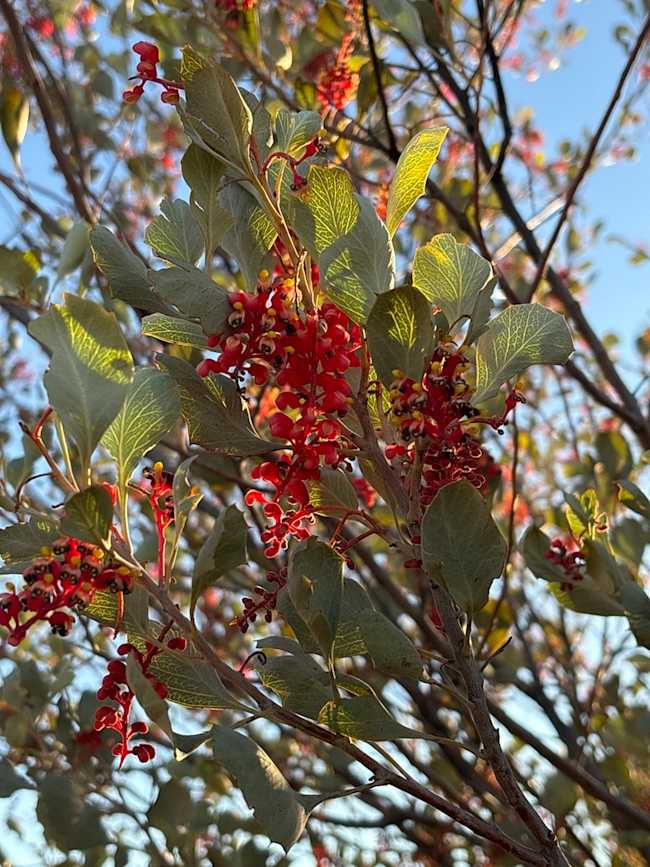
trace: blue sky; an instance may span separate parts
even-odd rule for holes
[[[586,181],[580,192],[579,201],[593,219],[604,219],[607,229],[590,253],[596,277],[588,292],[586,306],[600,335],[613,329],[622,335],[627,349],[633,339],[648,323],[650,308],[650,265],[632,266],[627,261],[629,254],[622,246],[606,241],[609,234],[627,237],[631,243],[650,242],[650,211],[648,204],[650,189],[650,127],[647,123],[638,133],[638,157],[633,163],[623,162],[601,168]],[[571,17],[588,28],[583,41],[564,55],[562,65],[554,72],[545,71],[533,84],[511,73],[505,75],[511,110],[532,106],[537,124],[546,134],[545,149],[550,155],[563,138],[575,139],[583,130],[591,131],[596,127],[624,63],[624,54],[611,37],[613,26],[620,21],[620,4],[611,0],[586,0],[571,4]],[[26,174],[32,182],[61,190],[61,185],[52,172],[52,160],[42,136],[30,131],[24,144],[22,157]],[[16,226],[16,211],[7,210],[8,195],[0,190],[0,243],[11,242]],[[15,835],[7,834],[2,837],[17,867],[36,863],[26,847],[20,844]],[[5,148],[0,144],[0,171],[12,173],[11,162]],[[20,811],[25,822],[31,822],[30,796],[18,795],[25,808]],[[540,16],[551,21],[554,1],[548,0]],[[640,110],[650,113],[648,97]],[[313,863],[312,858],[304,858],[304,865]]]

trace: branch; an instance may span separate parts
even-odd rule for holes
[[[606,108],[599,125],[591,140],[579,169],[567,192],[564,206],[549,240],[541,256],[536,274],[530,286],[527,301],[533,297],[544,275],[548,261],[566,220],[578,189],[590,169],[597,148],[619,100],[628,77],[643,47],[650,32],[650,14],[646,19],[621,73],[613,94]]]
[[[386,95],[381,78],[381,66],[377,53],[371,26],[368,5],[368,0],[363,0],[363,14],[364,26],[367,38],[376,84],[381,105],[389,144],[387,155],[395,162],[399,159],[400,153],[390,119],[390,115]]]

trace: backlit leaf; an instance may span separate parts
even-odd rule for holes
[[[200,227],[189,205],[181,200],[171,201],[165,198],[160,205],[161,214],[154,219],[146,229],[144,237],[146,242],[159,257],[170,262],[195,263],[202,254],[204,246]]]
[[[238,262],[247,287],[251,290],[255,287],[260,270],[277,235],[274,225],[252,195],[237,183],[229,183],[220,194],[219,203],[232,216],[232,222],[222,240],[222,245]]]
[[[66,501],[64,515],[61,522],[61,530],[64,535],[107,548],[110,543],[111,530],[113,519],[113,503],[110,493],[101,485],[94,485],[74,495]]]
[[[201,349],[206,349],[208,345],[206,336],[202,328],[199,324],[183,319],[159,313],[155,313],[143,318],[141,328],[143,335],[152,337],[164,343],[176,343],[180,345],[192,346]]]
[[[408,143],[400,155],[393,178],[390,185],[386,216],[386,225],[391,236],[395,234],[401,222],[420,196],[424,194],[428,176],[437,158],[448,131],[447,127],[438,127],[419,131]],[[417,12],[413,8],[413,12],[417,17]]]
[[[434,327],[430,305],[420,292],[410,287],[402,287],[381,295],[376,300],[367,323],[368,342],[373,363],[381,381],[388,386],[395,380],[395,369],[418,383],[421,379],[426,361],[430,358],[433,349]]]

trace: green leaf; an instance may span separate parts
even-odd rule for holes
[[[111,531],[113,519],[113,505],[110,493],[101,485],[94,485],[74,495],[66,501],[64,517],[61,522],[61,530],[63,534],[107,549],[110,545]]]
[[[395,30],[416,46],[425,43],[421,20],[416,8],[409,0],[372,0],[372,4],[381,18],[387,23],[393,26]]]
[[[220,513],[209,536],[204,543],[197,557],[193,574],[190,611],[192,618],[198,599],[207,588],[211,586],[225,573],[238,566],[248,562],[247,542],[248,528],[242,513],[236,505],[230,505]]]
[[[365,612],[357,621],[361,639],[374,667],[379,671],[401,677],[420,678],[422,671],[422,661],[416,647],[400,628],[389,620],[385,615],[376,610]],[[337,641],[336,649],[338,645],[338,634]]]
[[[251,112],[231,76],[221,67],[206,60],[189,47],[184,47],[181,71],[185,87],[186,105],[186,122],[190,125],[193,140],[231,166],[249,175],[253,173],[249,152],[253,121]]]
[[[66,434],[73,439],[79,451],[82,467],[89,464],[91,455],[103,434],[117,414],[124,399],[133,376],[133,363],[128,347],[114,315],[93,302],[71,295],[66,295],[66,306],[53,306],[49,311],[30,323],[29,333],[52,351],[50,367],[44,378],[49,400],[64,426]]]
[[[262,830],[272,841],[280,844],[287,851],[301,836],[308,818],[308,813],[269,755],[249,738],[222,726],[215,726],[213,730],[213,747],[215,759],[224,767],[235,780],[249,807],[253,810]]]
[[[317,137],[322,127],[321,115],[314,111],[301,111],[296,113],[281,109],[275,117],[275,149],[283,151],[295,158],[302,156],[305,146]]]
[[[479,292],[470,316],[470,324],[464,341],[468,346],[475,342],[486,330],[488,326],[493,305],[492,296],[495,287],[498,281],[496,277],[492,277]]]
[[[312,719],[318,719],[321,708],[331,699],[330,675],[324,670],[306,653],[296,655],[275,657],[268,659],[265,665],[260,666],[258,673],[265,687],[279,695],[285,708]]]
[[[535,526],[531,526],[526,531],[521,540],[520,547],[527,567],[537,578],[548,581],[562,583],[567,581],[566,574],[562,568],[554,563],[545,556],[549,550],[551,541],[546,534]]]
[[[305,190],[294,196],[294,227],[305,246],[318,264],[329,297],[356,322],[362,323],[367,320],[376,296],[390,290],[394,284],[394,252],[388,232],[368,201],[356,195],[348,174],[343,169],[311,165],[309,171]]]
[[[4,245],[0,245],[0,288],[7,294],[27,295],[40,270],[40,261],[34,251],[10,248]]]
[[[85,255],[89,247],[89,238],[90,226],[86,221],[82,220],[73,225],[66,236],[61,254],[57,271],[57,282],[64,277],[76,270],[82,263]]]
[[[463,610],[475,612],[481,609],[487,602],[492,581],[501,574],[506,562],[507,544],[491,515],[487,502],[476,488],[466,480],[443,486],[427,509],[422,522],[422,550],[424,563],[434,579],[440,581]]]
[[[315,637],[322,652],[329,660],[336,634],[339,619],[343,589],[343,559],[330,546],[311,536],[292,548],[289,558],[287,587],[291,600]]]
[[[161,214],[154,219],[147,228],[144,235],[145,241],[152,249],[156,255],[167,261],[195,264],[203,252],[203,241],[200,227],[189,205],[181,200],[171,201],[165,198],[160,205]]]
[[[173,777],[160,786],[156,800],[146,814],[147,824],[161,830],[164,834],[170,848],[181,847],[187,833],[187,827],[190,823],[192,812],[195,806],[192,796],[188,790],[180,781]]]
[[[42,548],[47,548],[57,539],[61,536],[61,531],[55,523],[46,519],[33,517],[29,522],[16,524],[0,529],[0,554],[5,564],[4,572],[10,569],[15,569],[16,573],[22,571],[24,567],[28,565],[34,557],[40,556]]]
[[[623,606],[605,592],[576,585],[568,590],[566,584],[558,584],[552,583],[550,587],[551,591],[560,604],[568,609],[581,613],[603,616],[623,616],[625,612]]]
[[[190,364],[181,359],[159,354],[156,359],[158,365],[168,372],[179,386],[182,412],[187,422],[191,442],[213,451],[242,457],[263,454],[278,448],[282,443],[264,440],[257,435],[234,382],[226,376],[212,376],[201,378]]]
[[[330,468],[323,468],[320,472],[320,479],[306,482],[309,494],[309,501],[315,513],[330,516],[340,516],[358,509],[358,499],[356,490],[350,480],[348,474],[341,470],[334,470]]]
[[[149,719],[157,725],[173,741],[173,735],[166,702],[157,693],[146,675],[142,670],[141,665],[134,653],[130,652],[127,658],[127,682]]]
[[[211,740],[212,734],[212,729],[206,731],[189,735],[184,735],[174,732],[174,756],[176,761],[181,762],[190,756],[204,744]]]
[[[630,448],[624,436],[618,431],[601,431],[596,434],[594,442],[598,459],[603,465],[608,477],[613,480],[624,479],[632,469],[634,463]]]
[[[149,273],[157,293],[165,300],[189,316],[200,320],[203,330],[208,334],[217,334],[223,331],[228,317],[232,312],[226,289],[212,280],[208,274],[192,266],[185,266],[153,271]]]
[[[259,273],[270,249],[278,234],[272,222],[265,212],[258,204],[255,198],[240,185],[235,183],[229,183],[221,193],[219,199],[220,205],[232,216],[232,223],[222,239],[222,247],[238,261],[246,286],[251,290],[255,288]]]
[[[39,784],[39,798],[36,810],[38,819],[43,827],[46,839],[64,852],[75,850],[85,851],[111,842],[101,823],[101,813],[95,806],[85,802],[79,787],[70,774],[49,773]]]
[[[632,581],[624,581],[621,587],[620,595],[630,627],[638,643],[642,646],[650,649],[650,598],[639,585]]]
[[[619,502],[646,519],[650,519],[650,500],[639,487],[630,481],[622,480],[618,480],[616,484],[618,488],[618,498]]]
[[[440,308],[451,325],[461,318],[472,315],[480,293],[492,276],[491,264],[472,250],[469,246],[457,243],[454,237],[449,234],[436,235],[427,245],[417,249],[413,269],[413,283],[432,304]]]
[[[9,797],[15,792],[22,789],[30,789],[34,788],[34,784],[27,778],[15,770],[13,766],[7,758],[3,757],[0,760],[0,798],[5,798]]]
[[[201,227],[204,238],[205,249],[208,257],[212,256],[215,250],[232,221],[232,217],[218,204],[218,192],[227,167],[220,161],[193,143],[189,147],[181,161],[181,167],[184,180],[190,188],[190,205],[194,215]]]
[[[200,349],[204,349],[208,347],[207,339],[203,330],[199,324],[183,319],[159,313],[155,313],[143,318],[141,325],[142,334],[156,339],[162,342],[194,347]]]
[[[163,372],[152,368],[138,368],[120,411],[102,438],[102,443],[116,461],[118,468],[118,483],[123,492],[138,463],[160,440],[173,426],[180,416],[180,401],[175,383],[170,376]]]
[[[370,696],[355,696],[355,697],[332,700],[325,705],[320,713],[319,722],[334,731],[346,737],[368,741],[383,741],[404,738],[414,738],[423,737],[422,733],[402,725],[395,720],[377,698]]]
[[[192,511],[197,507],[203,496],[201,492],[194,488],[189,477],[190,468],[197,456],[195,455],[184,460],[178,467],[174,475],[172,490],[174,505],[174,541],[173,546],[175,550],[178,545],[188,518]]]
[[[408,143],[400,155],[393,178],[390,185],[387,205],[386,222],[390,236],[394,235],[403,219],[426,189],[427,179],[449,130],[445,127],[437,127],[419,131]],[[390,21],[389,17],[384,19]]]
[[[373,363],[381,381],[388,386],[396,379],[395,370],[419,383],[425,366],[433,351],[434,326],[430,306],[420,292],[410,287],[402,287],[386,293],[378,297],[372,309],[367,325],[368,342]]]
[[[5,75],[2,88],[0,92],[0,126],[5,143],[16,168],[20,170],[21,163],[20,158],[20,148],[28,130],[30,109],[28,97]]]
[[[112,296],[121,299],[134,307],[148,311],[169,312],[167,306],[154,294],[149,286],[146,265],[122,243],[105,227],[99,226],[92,229],[90,233],[90,242],[95,264],[108,281]]]
[[[476,405],[486,401],[495,396],[503,383],[519,375],[532,364],[564,364],[573,351],[573,343],[564,316],[536,304],[520,304],[506,309],[494,319],[479,339],[476,346],[476,391],[471,402]]]

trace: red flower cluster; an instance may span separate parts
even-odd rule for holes
[[[411,444],[417,437],[426,441],[422,462],[421,504],[427,506],[443,486],[465,478],[482,492],[486,492],[488,480],[500,471],[473,434],[467,430],[467,422],[487,424],[498,430],[505,423],[507,415],[521,398],[515,391],[507,397],[503,416],[485,418],[469,403],[470,387],[463,376],[470,367],[462,347],[443,343],[436,348],[432,360],[420,383],[403,376],[397,371],[389,393],[391,405],[390,416],[402,442],[410,445],[393,444],[386,447],[386,457],[390,460],[402,457],[407,464],[414,459],[415,449]]]
[[[164,577],[166,541],[165,532],[174,519],[173,478],[172,474],[165,472],[161,462],[156,462],[153,467],[144,469],[143,476],[148,481],[148,488],[146,492],[154,515],[158,545],[158,559],[157,566],[159,580]]]
[[[373,508],[377,500],[377,493],[373,487],[368,482],[365,478],[362,477],[352,478],[352,483],[356,489],[359,499],[364,503],[365,507],[370,509]]]
[[[153,44],[142,41],[133,45],[133,51],[140,57],[140,61],[137,65],[137,71],[138,75],[133,77],[139,79],[139,84],[123,92],[123,100],[128,103],[137,102],[143,94],[145,84],[149,81],[162,85],[161,101],[170,104],[177,104],[179,100],[179,90],[183,88],[183,84],[158,77],[157,72],[157,65],[159,61],[159,49]]]
[[[276,411],[268,419],[271,435],[289,441],[290,446],[277,460],[264,462],[253,471],[253,477],[272,486],[275,492],[270,496],[260,491],[250,491],[245,498],[248,505],[260,504],[271,525],[262,535],[268,557],[276,556],[292,536],[301,539],[308,537],[313,519],[306,482],[319,479],[321,465],[336,467],[344,460],[341,451],[347,443],[339,419],[350,410],[351,389],[344,375],[349,368],[360,366],[361,329],[329,301],[318,309],[301,315],[296,307],[292,280],[277,278],[269,288],[260,287],[256,295],[236,292],[229,297],[234,312],[229,317],[229,333],[210,338],[211,345],[220,350],[219,358],[204,360],[197,370],[205,377],[212,372],[225,373],[242,380],[248,373],[259,386],[271,381],[281,390],[275,400]],[[285,498],[291,506],[287,509],[280,503]]]
[[[355,33],[347,33],[343,37],[340,47],[332,63],[328,64],[321,73],[317,86],[317,97],[324,108],[332,107],[341,110],[353,99],[357,89],[359,79],[358,75],[351,70],[349,60],[352,50],[355,37]]]
[[[97,698],[101,701],[109,700],[117,706],[103,705],[98,708],[95,715],[94,728],[97,733],[107,729],[115,731],[121,740],[113,747],[113,755],[119,758],[119,768],[129,754],[133,754],[140,762],[145,763],[155,757],[155,748],[150,744],[142,743],[132,747],[130,743],[133,736],[147,734],[148,726],[145,722],[137,721],[130,724],[129,719],[134,696],[127,682],[127,666],[122,660],[115,659],[109,662],[108,671],[97,693]],[[167,688],[148,671],[155,657],[164,652],[162,648],[148,642],[144,653],[128,642],[118,646],[118,655],[125,656],[131,653],[156,692],[163,700],[167,695]],[[185,650],[188,641],[181,637],[174,637],[168,641],[166,646],[171,650]],[[163,630],[157,641],[162,642],[171,627],[171,622]]]
[[[41,553],[23,573],[25,588],[18,593],[13,589],[0,595],[0,625],[9,629],[9,643],[14,646],[19,644],[32,626],[39,622],[47,622],[54,634],[67,635],[76,619],[68,609],[80,609],[89,604],[98,591],[131,592],[136,575],[128,568],[105,558],[104,550],[71,538],[55,541],[50,548],[43,548]]]
[[[258,0],[215,0],[215,7],[229,13],[247,11],[255,8]]]
[[[565,584],[560,585],[562,590],[570,590],[575,582],[583,581],[586,569],[586,561],[582,552],[576,545],[572,538],[568,543],[559,538],[552,539],[552,541],[548,551],[544,554],[545,558],[561,568],[566,574],[569,581]]]

